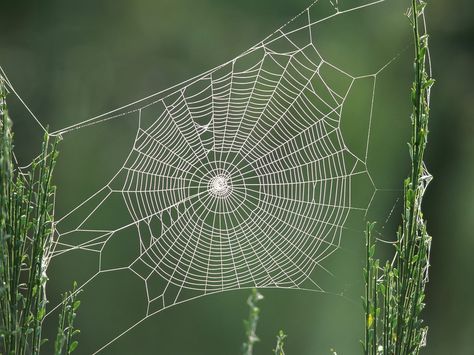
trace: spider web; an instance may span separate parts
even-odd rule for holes
[[[367,167],[376,80],[386,66],[372,74],[360,76],[350,74],[327,61],[320,52],[314,37],[319,24],[354,11],[360,11],[385,1],[381,0],[345,9],[336,1],[316,2],[268,37],[232,60],[173,87],[107,113],[56,131],[53,135],[66,137],[69,132],[115,119],[129,118],[138,120],[138,129],[130,152],[123,165],[108,183],[56,222],[56,239],[49,256],[54,259],[77,251],[97,255],[97,271],[83,284],[82,289],[100,275],[126,270],[142,280],[146,295],[146,310],[140,319],[95,352],[100,352],[146,319],[171,306],[210,294],[253,287],[307,290],[327,292],[315,275],[315,270],[327,271],[323,261],[339,248],[347,220],[354,211],[366,214],[377,191]],[[357,81],[371,79],[372,93],[364,149],[356,153],[349,149],[341,128],[341,114],[350,92]],[[353,203],[355,191],[354,180],[361,176],[371,193],[365,204],[358,206]],[[126,212],[127,218],[116,218],[113,225],[105,224],[102,216],[119,205]],[[120,242],[134,246],[118,260],[109,256]]]

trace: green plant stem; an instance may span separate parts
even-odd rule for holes
[[[252,355],[253,353],[254,344],[259,341],[256,331],[258,323],[260,310],[257,306],[257,303],[263,299],[263,296],[259,293],[257,289],[253,289],[251,295],[247,298],[247,303],[249,307],[249,315],[248,320],[244,321],[245,328],[246,332],[246,340],[243,344],[242,351],[243,349],[243,355]]]
[[[287,336],[282,330],[280,330],[277,336],[277,341],[276,346],[274,350],[274,354],[277,355],[285,355],[284,347]]]
[[[422,202],[425,191],[431,177],[426,173],[423,162],[428,136],[429,102],[430,89],[434,82],[429,76],[426,69],[428,50],[428,36],[420,30],[420,18],[424,17],[425,2],[421,0],[412,0],[412,7],[408,14],[412,25],[415,51],[414,69],[415,75],[411,93],[413,112],[411,117],[412,123],[412,135],[409,147],[411,162],[410,176],[404,182],[404,207],[402,215],[402,223],[397,234],[396,253],[393,263],[387,263],[382,271],[379,266],[379,260],[374,258],[375,242],[371,236],[373,225],[367,225],[367,263],[365,271],[366,289],[365,307],[366,315],[366,331],[364,345],[364,354],[418,354],[424,345],[427,329],[423,324],[421,313],[424,307],[425,288],[428,274],[431,238],[428,234],[422,212]],[[380,269],[381,274],[379,279],[378,273]]]
[[[13,140],[12,125],[8,112],[6,101],[7,92],[5,80],[0,76],[0,134],[2,139],[0,143],[0,271],[1,278],[0,289],[0,354],[16,355],[39,354],[43,343],[42,330],[47,301],[45,291],[47,279],[46,272],[53,235],[53,222],[55,189],[52,185],[52,177],[57,158],[57,138],[51,143],[47,132],[44,136],[41,156],[32,162],[31,170],[26,174],[15,166],[13,156]]]
[[[80,291],[77,290],[77,285],[75,282],[71,291],[63,295],[63,299],[61,312],[59,316],[59,323],[54,349],[54,355],[69,355],[77,348],[78,344],[77,340],[73,340],[74,336],[78,334],[80,331],[74,328],[74,321],[76,317],[76,313],[80,305],[80,301],[76,299]]]

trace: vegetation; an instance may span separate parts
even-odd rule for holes
[[[277,355],[285,355],[284,347],[287,336],[282,330],[280,330],[277,336],[277,342],[276,347],[274,350],[274,354]]]
[[[395,257],[382,267],[379,259],[375,258],[376,244],[373,235],[374,223],[368,223],[366,233],[366,245],[367,263],[364,271],[366,287],[366,294],[364,299],[365,319],[365,338],[362,343],[365,355],[407,355],[418,354],[425,345],[428,328],[424,325],[421,314],[425,306],[425,289],[428,279],[431,238],[428,234],[422,211],[422,202],[425,191],[431,177],[426,170],[423,160],[427,143],[429,114],[429,97],[431,88],[434,83],[427,70],[428,60],[428,37],[423,21],[426,4],[423,0],[413,0],[412,7],[407,13],[413,29],[415,56],[414,64],[415,78],[411,91],[413,110],[411,118],[412,126],[412,136],[409,149],[412,164],[410,175],[404,182],[404,202],[401,225],[398,230],[395,245]],[[255,334],[259,313],[256,303],[262,297],[255,289],[248,300],[250,311],[249,319],[246,323],[247,341],[244,345],[244,355],[252,355],[253,345],[259,339]],[[280,330],[274,354],[284,355],[284,342],[286,335]]]
[[[431,177],[426,171],[423,161],[428,136],[429,104],[430,90],[434,82],[427,71],[428,51],[428,36],[422,23],[426,3],[421,0],[412,0],[412,7],[408,13],[413,29],[415,52],[414,68],[415,78],[411,93],[413,107],[412,120],[412,137],[409,146],[411,161],[411,173],[404,183],[404,207],[395,245],[395,257],[381,266],[381,261],[375,257],[376,243],[373,234],[374,224],[368,223],[366,234],[367,260],[365,271],[366,293],[364,300],[365,314],[365,338],[363,342],[364,353],[368,355],[388,354],[418,354],[425,343],[428,328],[424,325],[421,315],[424,308],[425,290],[428,274],[431,238],[428,234],[422,211],[423,196]],[[47,299],[46,295],[47,271],[54,230],[54,208],[55,188],[52,184],[52,176],[58,155],[56,139],[51,142],[48,133],[44,137],[41,156],[34,160],[28,172],[21,171],[14,163],[12,126],[6,101],[7,91],[4,81],[0,76],[0,273],[0,354],[40,354],[42,344],[46,341],[42,334],[43,321],[46,313]],[[74,339],[79,331],[73,326],[80,303],[77,299],[78,292],[75,283],[73,289],[64,295],[54,347],[55,355],[70,354],[77,348],[78,342]],[[248,319],[245,323],[246,338],[242,348],[244,355],[252,355],[255,343],[259,341],[256,333],[260,310],[256,304],[264,298],[257,290],[253,290],[247,301],[250,309]],[[283,355],[286,336],[281,330],[278,335],[274,354]]]
[[[79,292],[77,289],[77,285],[75,282],[71,291],[63,295],[63,306],[59,318],[59,322],[57,335],[54,348],[55,352],[55,355],[69,355],[78,347],[78,341],[73,339],[80,331],[74,328],[74,321],[76,317],[76,312],[80,305],[80,301],[76,299]]]
[[[52,184],[52,176],[58,155],[57,146],[58,140],[50,141],[48,133],[44,137],[41,155],[31,163],[30,171],[26,173],[15,166],[13,151],[13,141],[12,126],[6,101],[7,91],[5,80],[0,76],[0,225],[0,354],[16,355],[39,354],[45,340],[42,335],[43,320],[46,313],[47,299],[46,294],[47,272],[54,230],[54,208],[55,188]],[[76,290],[64,297],[55,355],[71,353],[77,346],[77,342],[71,342],[72,336],[76,334],[73,327],[75,312],[79,305],[76,300]],[[64,353],[64,343],[67,347]]]
[[[257,307],[257,303],[263,299],[263,296],[259,293],[257,289],[253,289],[251,295],[247,298],[247,303],[249,307],[249,315],[248,320],[245,320],[244,322],[246,333],[246,339],[242,347],[242,351],[244,355],[252,355],[253,353],[254,344],[259,341],[256,331],[259,318],[260,309]]]
[[[366,292],[364,305],[366,314],[364,350],[364,354],[418,354],[426,341],[427,328],[423,323],[421,314],[424,307],[425,287],[428,280],[428,274],[431,238],[428,234],[422,211],[422,203],[424,192],[431,178],[424,167],[423,158],[427,142],[429,111],[429,94],[434,81],[427,72],[428,50],[428,37],[422,24],[426,3],[420,0],[413,0],[412,7],[407,13],[412,25],[415,45],[415,59],[414,64],[415,78],[411,92],[413,108],[412,119],[412,137],[409,146],[411,161],[411,173],[404,183],[404,202],[401,225],[398,231],[395,246],[397,255],[381,269],[380,260],[375,258],[375,241],[373,237],[373,224],[368,225],[366,234],[367,240],[367,265],[365,270]]]
[[[259,318],[260,310],[257,306],[257,303],[263,299],[263,295],[259,293],[257,289],[253,289],[250,295],[247,300],[247,303],[249,307],[249,315],[248,319],[244,321],[245,330],[246,338],[244,344],[243,342],[242,351],[243,355],[253,355],[254,344],[259,341],[259,339],[256,333]],[[277,335],[277,341],[275,349],[272,350],[275,355],[285,355],[284,347],[287,336],[281,329]]]

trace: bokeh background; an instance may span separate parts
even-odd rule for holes
[[[0,15],[0,63],[23,98],[40,120],[54,130],[83,120],[163,89],[231,59],[261,39],[310,4],[308,0],[243,0],[239,1],[221,0],[99,1],[2,1]],[[472,69],[474,62],[472,1],[430,1],[428,12],[434,75],[437,80],[432,99],[431,133],[426,164],[435,178],[426,196],[425,211],[433,237],[432,264],[425,317],[430,329],[426,354],[474,354],[474,270],[472,253],[474,249],[474,139]],[[325,48],[335,62],[355,67],[366,60],[368,68],[379,67],[400,52],[400,58],[387,75],[377,97],[376,116],[382,123],[375,135],[373,155],[378,167],[373,169],[384,187],[398,189],[407,168],[406,143],[409,125],[409,85],[411,78],[410,51],[405,49],[410,43],[409,25],[402,13],[409,2],[390,0],[383,10],[337,23],[323,39]],[[347,297],[321,294],[261,290],[265,295],[258,332],[262,341],[257,345],[256,354],[271,353],[277,330],[284,329],[288,334],[288,354],[328,354],[332,348],[343,354],[359,354],[363,323],[358,291],[362,292],[363,235],[354,235],[331,264],[341,291],[347,291]],[[104,352],[108,354],[238,354],[243,337],[242,319],[247,316],[246,299],[248,290],[207,297],[172,308],[145,322]],[[56,179],[58,187],[58,215],[63,214],[101,186],[120,165],[133,140],[134,122],[124,121],[115,124],[96,126],[68,136],[62,144]],[[82,331],[77,354],[88,354],[123,325],[133,323],[143,304],[141,286],[118,273],[94,284],[93,291],[85,290],[78,324]],[[22,162],[28,162],[38,151],[42,133],[19,103],[13,101],[11,105],[17,138],[16,151]],[[51,264],[49,290],[52,305],[75,279],[82,279],[91,266],[88,259],[72,257]],[[399,217],[396,203],[392,217],[385,221],[399,193],[384,195],[379,204],[378,219],[382,220],[383,234],[388,237]],[[54,332],[54,313],[48,322],[49,333]],[[354,6],[358,1],[345,0],[346,6]],[[343,263],[348,254],[354,264]]]

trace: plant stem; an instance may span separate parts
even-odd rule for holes
[[[277,342],[276,346],[274,350],[274,354],[277,355],[285,355],[284,347],[287,336],[282,330],[280,330],[277,336]]]
[[[396,253],[393,263],[387,263],[379,278],[377,274],[379,270],[379,261],[374,258],[375,242],[371,237],[373,225],[369,224],[367,230],[367,263],[365,271],[366,287],[365,309],[366,313],[366,333],[364,345],[364,354],[418,354],[425,344],[427,329],[423,324],[421,313],[424,307],[425,287],[428,280],[428,273],[431,238],[428,234],[422,212],[422,202],[425,191],[431,177],[426,171],[423,160],[427,142],[429,113],[429,94],[434,81],[426,71],[428,56],[428,36],[420,26],[420,19],[424,18],[425,1],[420,0],[412,0],[412,7],[408,14],[412,24],[415,52],[414,68],[415,76],[411,92],[413,110],[411,118],[412,124],[412,135],[409,148],[412,165],[410,175],[404,182],[404,209],[402,215],[402,223],[397,234]],[[382,327],[377,328],[378,321]],[[383,316],[377,317],[380,312]]]
[[[257,324],[258,324],[260,310],[257,306],[258,302],[263,299],[263,296],[259,293],[257,289],[253,289],[251,295],[247,298],[247,303],[249,307],[249,316],[248,320],[244,321],[246,332],[246,340],[243,344],[243,355],[252,355],[253,353],[254,344],[259,341],[259,339],[256,333]]]
[[[14,165],[12,124],[9,116],[6,100],[7,92],[6,81],[0,76],[0,166],[0,273],[1,277],[0,290],[0,354],[16,355],[39,354],[43,343],[42,328],[47,302],[45,288],[47,280],[46,271],[49,260],[49,252],[53,236],[53,222],[55,189],[52,185],[52,176],[57,158],[57,138],[50,144],[49,135],[45,133],[40,157],[32,162],[31,170],[26,174]]]

